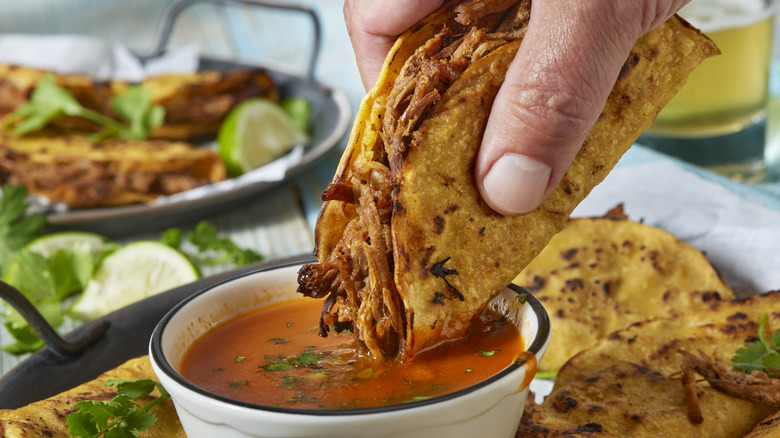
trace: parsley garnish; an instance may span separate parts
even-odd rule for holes
[[[258,367],[266,371],[291,369],[297,367],[306,367],[317,368],[316,363],[319,359],[326,355],[326,353],[317,353],[312,350],[304,350],[299,354],[285,357],[281,356],[276,357],[267,355],[264,358],[266,362],[272,362],[269,364]]]
[[[265,370],[285,370],[290,369],[296,367],[293,365],[288,363],[282,362],[278,362],[267,365],[266,365],[259,367]]]
[[[498,353],[501,350],[492,350],[490,351],[482,349],[478,349],[477,352],[481,355],[479,356],[485,357],[492,356]]]
[[[290,375],[282,377],[282,387],[288,389],[292,389],[295,385],[295,377],[293,376],[288,376]]]
[[[243,361],[244,359],[245,361],[245,357],[241,356],[239,356],[234,359],[234,362],[239,363]]]
[[[765,335],[768,314],[763,312],[760,318],[758,330],[759,338],[759,342],[746,343],[742,348],[738,349],[732,359],[732,367],[734,370],[750,374],[754,371],[761,371],[774,378],[780,378],[780,329],[776,330],[768,340]]]
[[[15,186],[9,185],[4,185],[0,194],[0,274],[4,273],[17,251],[45,232],[46,222],[45,217],[40,214],[25,215],[28,205],[26,198],[28,193],[25,186],[19,185]]]
[[[66,423],[70,437],[96,438],[101,436],[116,437],[137,437],[139,432],[146,430],[157,421],[157,417],[148,410],[170,397],[167,391],[157,382],[147,379],[138,380],[109,380],[103,385],[116,386],[118,395],[109,401],[99,401],[85,400],[74,404],[75,411],[68,415]],[[142,406],[136,405],[132,400],[147,396],[157,387],[161,396]]]
[[[32,92],[29,101],[16,109],[6,121],[6,125],[14,125],[13,130],[14,135],[22,135],[42,129],[57,117],[64,115],[84,118],[103,126],[102,130],[91,137],[96,141],[111,138],[144,140],[147,134],[163,123],[165,116],[164,107],[151,105],[151,92],[138,85],[132,86],[111,100],[111,104],[115,112],[125,123],[115,120],[96,111],[85,108],[65,89],[56,84],[53,74],[48,73]]]
[[[200,221],[194,229],[188,233],[186,240],[198,250],[197,254],[182,247],[183,240],[181,228],[172,228],[163,232],[160,241],[184,253],[195,263],[201,265],[217,265],[227,263],[231,263],[237,266],[243,266],[263,259],[262,255],[251,249],[242,248],[229,238],[218,236],[216,226],[208,221]]]

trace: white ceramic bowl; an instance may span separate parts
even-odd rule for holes
[[[184,379],[177,371],[184,353],[193,342],[211,328],[233,317],[275,302],[296,298],[297,272],[301,265],[297,263],[246,274],[198,292],[175,307],[162,319],[154,331],[150,345],[150,355],[155,373],[171,395],[181,422],[189,438],[274,437],[308,437],[327,438],[380,437],[429,438],[438,437],[489,438],[514,437],[528,392],[528,385],[535,372],[535,363],[540,361],[549,343],[550,327],[548,316],[539,302],[520,288],[507,288],[490,304],[516,324],[535,359],[522,363],[516,362],[488,379],[459,391],[419,402],[378,408],[347,410],[306,410],[263,406],[229,399],[209,392]]]

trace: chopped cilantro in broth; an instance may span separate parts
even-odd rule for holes
[[[522,341],[513,325],[504,318],[491,313],[483,314],[475,323],[469,335],[460,340],[447,342],[419,354],[411,361],[401,364],[356,356],[353,337],[350,333],[331,334],[326,338],[318,337],[318,326],[311,324],[319,319],[321,302],[313,299],[297,299],[258,310],[229,321],[213,329],[195,343],[184,357],[181,372],[184,377],[207,390],[230,398],[263,405],[304,409],[353,409],[419,402],[467,387],[492,375],[509,365],[523,350]]]

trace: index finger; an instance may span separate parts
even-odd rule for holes
[[[380,0],[346,0],[343,9],[348,32],[352,43],[361,77],[365,88],[370,89],[376,81],[386,56],[398,35],[441,6],[444,0],[397,0],[391,3]]]

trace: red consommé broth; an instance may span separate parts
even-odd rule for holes
[[[384,406],[419,401],[466,388],[495,374],[519,358],[525,349],[517,329],[503,317],[488,311],[474,322],[467,336],[419,353],[413,359],[403,363],[370,359],[356,355],[353,335],[349,333],[331,334],[326,338],[319,337],[316,322],[320,317],[321,301],[303,298],[273,305],[239,316],[212,329],[194,343],[183,358],[180,372],[186,379],[211,392],[233,399],[262,405],[306,409],[352,409]]]

